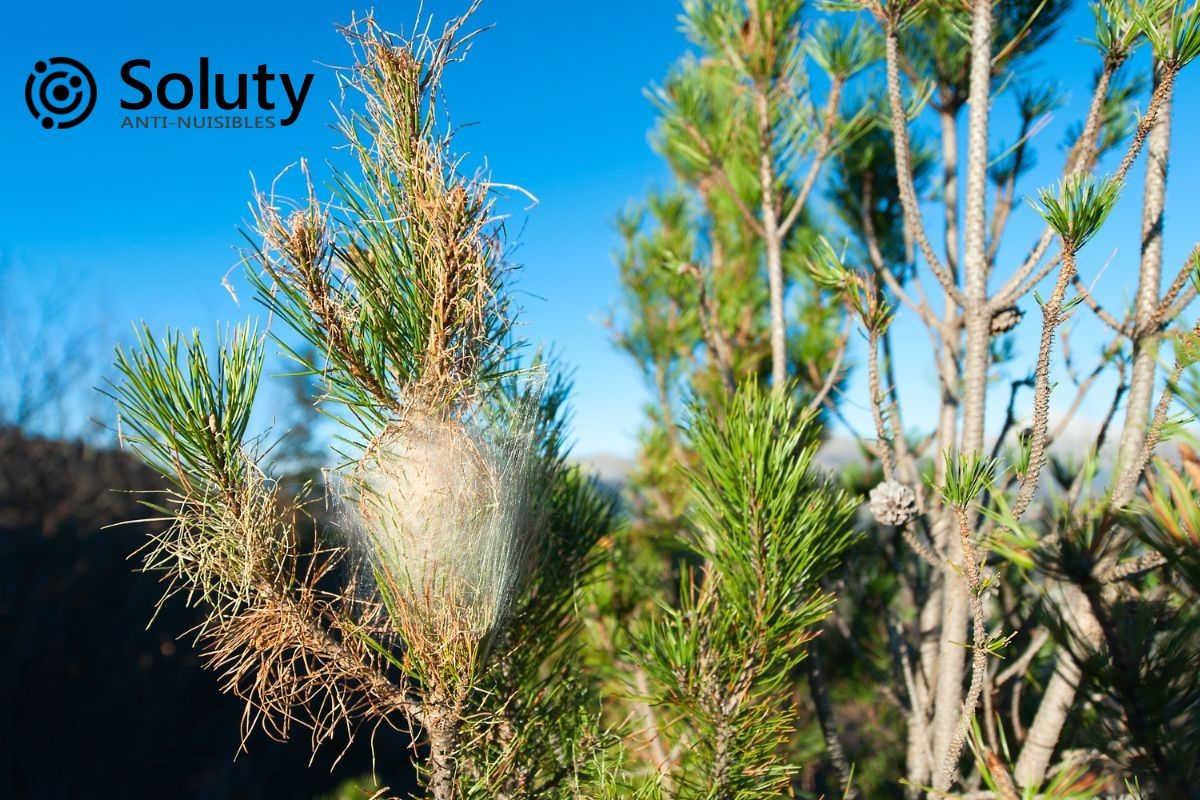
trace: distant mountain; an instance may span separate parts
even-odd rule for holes
[[[579,465],[584,471],[589,473],[605,484],[616,489],[623,488],[635,466],[634,459],[606,453],[571,457],[571,462]]]
[[[608,453],[596,453],[571,457],[572,461],[604,483],[618,489],[623,488],[636,465],[636,459]],[[1051,448],[1051,455],[1067,462],[1078,461],[1094,444],[1100,423],[1086,420],[1077,420],[1070,424]],[[829,437],[822,445],[816,457],[816,463],[826,470],[835,470],[863,461],[862,448],[856,439],[839,432]],[[1157,453],[1175,459],[1175,447],[1162,445]],[[1115,445],[1110,439],[1102,452],[1102,457],[1111,459]],[[1107,477],[1103,471],[1096,480],[1101,481]]]

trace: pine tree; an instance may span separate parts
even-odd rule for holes
[[[618,256],[624,296],[611,321],[617,344],[635,360],[653,394],[631,491],[633,523],[619,540],[626,569],[612,571],[607,591],[598,601],[597,638],[609,658],[612,695],[630,697],[636,722],[628,739],[645,743],[629,757],[660,773],[663,792],[685,792],[670,774],[682,765],[671,749],[682,745],[662,730],[654,706],[644,699],[653,681],[648,665],[620,653],[646,645],[633,631],[654,617],[663,598],[680,603],[692,602],[678,582],[693,569],[716,568],[680,538],[695,535],[690,509],[697,495],[684,470],[710,468],[680,428],[689,407],[721,415],[735,392],[764,383],[815,418],[837,408],[829,399],[848,373],[849,330],[841,330],[843,317],[830,295],[802,269],[815,238],[809,209],[829,163],[871,128],[869,107],[844,101],[846,89],[878,52],[878,38],[858,26],[821,25],[804,32],[803,3],[694,2],[685,4],[684,27],[699,53],[681,60],[650,96],[660,113],[653,144],[670,166],[676,183],[628,210],[617,222],[623,245]],[[702,613],[720,615],[722,607],[710,598]],[[828,81],[822,96],[812,84]]]
[[[1165,797],[1184,790],[1167,770],[1171,724],[1151,721],[1130,677],[1188,661],[1197,648],[1185,615],[1174,614],[1164,633],[1174,660],[1156,661],[1158,635],[1128,636],[1163,607],[1143,593],[1187,564],[1177,549],[1169,558],[1137,531],[1151,524],[1137,495],[1156,447],[1182,430],[1171,417],[1181,378],[1193,370],[1196,330],[1180,317],[1194,297],[1195,250],[1163,290],[1161,257],[1172,92],[1197,51],[1200,15],[1194,5],[1163,0],[1094,2],[1098,72],[1086,117],[1070,130],[1060,184],[1039,191],[1025,185],[1045,117],[1063,105],[1056,87],[1028,82],[1023,68],[1055,39],[1067,4],[1051,2],[887,2],[840,0],[824,4],[828,18],[807,11],[808,31],[838,31],[860,56],[850,61],[884,90],[855,102],[853,146],[828,155],[830,218],[805,215],[820,238],[797,250],[808,284],[839,300],[846,318],[863,334],[866,395],[874,430],[858,436],[873,472],[844,476],[868,493],[875,550],[856,558],[837,578],[844,591],[835,612],[846,654],[866,678],[882,681],[907,725],[898,753],[908,796],[988,789],[997,797],[1094,795],[1127,779]],[[689,4],[686,15],[701,44],[717,42],[694,67],[746,89],[723,94],[710,87],[665,94],[673,151],[733,196],[729,216],[741,215],[762,240],[764,270],[737,275],[730,297],[773,296],[770,222],[749,224],[757,198],[737,191],[755,185],[753,168],[715,170],[726,150],[705,150],[711,140],[739,146],[739,115],[760,106],[772,72],[742,49],[769,40],[776,55],[801,40],[795,3]],[[621,272],[633,314],[622,343],[652,377],[721,373],[723,350],[742,360],[753,350],[725,346],[706,308],[721,307],[720,269],[708,265],[720,217],[683,214],[692,194],[653,205],[659,239],[632,221],[621,228],[629,242]],[[1130,184],[1131,169],[1145,150],[1140,278],[1129,314],[1104,309],[1088,291],[1096,273],[1084,250]],[[673,454],[696,455],[668,447],[675,423],[668,393],[660,391],[641,457],[637,508],[657,537],[690,529],[680,488],[653,504]],[[926,328],[939,383],[937,412],[903,405],[891,331],[902,314]],[[1118,377],[1111,409],[1092,446],[1076,464],[1052,457],[1051,448],[1106,371]],[[1080,375],[1066,340],[1068,318],[1090,313],[1110,334],[1094,370]],[[1022,261],[1004,264],[1001,242],[1024,193],[1047,224]],[[1036,351],[1022,367],[1011,333],[1030,305],[1040,327]],[[837,705],[830,725],[819,719],[830,763],[868,759],[838,742]],[[1009,106],[1015,110],[1016,140],[998,144],[992,115]],[[989,385],[1009,373],[1012,395],[1006,409],[988,408]],[[870,796],[896,791],[898,778],[873,761]],[[756,19],[793,22],[783,42],[758,35]],[[1127,67],[1140,47],[1153,59],[1153,81],[1143,82]],[[1113,736],[1103,756],[1083,757],[1101,719]],[[817,369],[847,400],[842,357]],[[1161,701],[1178,689],[1177,708],[1189,709],[1190,688],[1171,678]],[[687,303],[685,274],[711,276]],[[717,126],[718,137],[690,135],[696,118]],[[1077,397],[1058,400],[1062,372],[1074,381]],[[1169,341],[1174,350],[1164,382],[1158,360]],[[940,216],[941,243],[929,237],[931,210]],[[1105,462],[1104,444],[1117,442],[1115,464]],[[726,386],[757,377],[734,371]],[[936,137],[923,135],[925,120],[935,121]],[[998,437],[984,423],[1004,419]],[[1024,420],[1019,400],[1033,394]],[[1124,427],[1111,425],[1123,404]],[[1179,499],[1193,490],[1172,484]],[[767,337],[779,328],[768,314]],[[1187,590],[1171,589],[1176,606]]]
[[[767,392],[747,382],[729,399],[727,407],[694,408],[687,432],[699,464],[688,476],[693,501],[689,518],[693,527],[684,544],[700,564],[682,572],[678,602],[634,627],[631,660],[649,676],[649,698],[662,722],[656,732],[673,757],[657,766],[656,783],[671,797],[770,798],[788,791],[799,766],[785,756],[797,715],[786,690],[835,598],[821,588],[821,579],[833,569],[853,540],[854,498],[817,478],[811,466],[819,440],[813,412],[801,412],[783,392]]]
[[[1121,520],[1160,437],[1182,363],[1172,373],[1155,410],[1145,396],[1128,405],[1126,431],[1108,492],[1084,491],[1096,475],[1107,422],[1082,466],[1052,463],[1061,500],[1043,478],[1050,448],[1104,368],[1116,368],[1121,378],[1109,420],[1125,395],[1123,342],[1144,350],[1159,341],[1191,297],[1182,296],[1191,258],[1165,298],[1153,288],[1151,335],[1133,313],[1122,321],[1095,303],[1080,272],[1080,251],[1099,230],[1126,185],[1131,166],[1150,140],[1159,142],[1158,163],[1147,172],[1147,232],[1161,234],[1161,178],[1171,85],[1191,58],[1198,13],[1177,3],[1095,3],[1100,70],[1087,118],[1071,134],[1061,185],[1041,191],[1033,204],[1048,224],[1023,261],[1000,280],[999,243],[1013,212],[1017,185],[1034,157],[1030,132],[1059,102],[1051,87],[1025,86],[1013,93],[1020,125],[1019,140],[996,156],[989,117],[999,92],[1019,81],[1022,61],[1050,42],[1064,7],[1053,3],[865,3],[837,4],[869,13],[883,33],[893,172],[902,216],[899,228],[880,228],[866,200],[858,223],[842,208],[860,250],[847,258],[826,245],[812,267],[829,285],[838,286],[867,333],[870,395],[882,481],[872,493],[871,509],[884,530],[899,528],[907,551],[898,550],[903,592],[890,603],[888,628],[904,632],[894,655],[905,680],[909,793],[945,792],[964,781],[959,760],[970,743],[984,777],[999,797],[1016,797],[1014,783],[1033,793],[1084,791],[1062,774],[1106,773],[1104,764],[1073,761],[1068,714],[1089,704],[1076,688],[1095,673],[1080,669],[1082,651],[1113,664],[1102,638],[1104,611],[1094,612],[1095,584],[1106,584],[1104,603],[1117,604],[1126,587],[1112,584],[1112,570],[1141,558]],[[893,379],[883,385],[874,362],[895,313],[912,313],[929,332],[940,374],[942,407],[924,448],[910,448]],[[1055,344],[1067,318],[1087,305],[1115,334],[1091,377],[1077,381],[1079,398],[1050,426]],[[1040,307],[1041,336],[1030,374],[1012,380],[1012,396],[999,437],[985,438],[987,388],[999,366],[1015,358],[1002,337],[1022,319],[1021,301],[1032,293]],[[931,242],[917,187],[923,166],[912,143],[911,119],[930,112],[940,120],[944,247]],[[1140,119],[1126,110],[1137,86],[1121,80],[1117,71],[1144,42],[1152,49],[1158,75]],[[957,492],[988,455],[1002,459],[970,496]],[[1021,436],[1014,436],[1018,392],[1032,388],[1032,413]],[[887,251],[898,236],[913,247],[901,270]],[[965,165],[958,162],[959,112],[967,108]],[[1099,171],[1109,151],[1122,156],[1111,175]],[[964,216],[959,220],[959,172],[965,171]],[[924,470],[932,470],[932,495],[922,491]],[[928,299],[927,283],[942,294],[940,306]],[[1046,296],[1034,292],[1048,277],[1054,279]],[[1069,756],[1051,769],[1052,755],[1061,749]],[[994,658],[1002,652],[1014,663],[1006,667]],[[1089,785],[1098,792],[1106,783],[1097,776]]]
[[[355,168],[332,172],[330,201],[321,202],[303,165],[306,195],[298,204],[260,195],[247,273],[275,328],[233,327],[210,346],[197,335],[149,333],[116,354],[121,437],[169,486],[147,503],[171,525],[147,545],[144,565],[207,615],[196,635],[226,690],[247,701],[247,721],[278,737],[306,730],[315,746],[387,723],[413,730],[424,787],[433,798],[759,798],[822,793],[848,796],[1095,797],[1123,786],[1144,797],[1194,797],[1200,625],[1196,616],[1199,465],[1188,426],[1200,412],[1200,329],[1183,317],[1200,289],[1200,251],[1194,249],[1164,290],[1162,245],[1173,93],[1200,49],[1200,8],[1173,0],[1094,2],[1099,70],[1086,116],[1069,134],[1061,180],[1047,188],[1025,187],[1042,118],[1062,105],[1055,88],[1021,81],[1023,65],[1055,39],[1065,3],[831,0],[818,11],[793,0],[694,0],[683,17],[699,56],[680,63],[653,97],[661,110],[656,142],[676,181],[620,219],[622,300],[612,327],[654,391],[624,526],[612,499],[564,461],[565,382],[516,342],[493,187],[484,175],[462,175],[442,106],[441,77],[474,37],[459,18],[435,35],[394,38],[367,17],[346,30],[356,61],[341,77],[356,93],[337,121]],[[269,437],[250,431],[268,340],[294,359],[340,433],[326,486],[333,519],[312,520],[318,498],[268,472]],[[1141,270],[1130,310],[1107,310],[1091,295],[1092,242],[1127,189],[1143,151]],[[852,353],[861,363],[873,431],[857,435],[865,463],[830,479],[813,462],[829,418],[842,420]],[[939,384],[936,414],[902,402],[895,324],[905,314],[926,329]],[[1082,459],[1059,458],[1051,449],[1105,371],[1118,377],[1108,416]],[[1000,244],[1023,193],[1046,226],[1020,263],[1007,265]],[[1078,374],[1065,323],[1086,313],[1110,334],[1091,373]],[[1036,307],[1036,350],[1023,365],[1010,332]],[[1004,374],[1012,391],[996,436],[987,388]],[[997,146],[993,116],[1012,99],[1018,137]],[[852,739],[845,715],[866,705],[879,724]],[[1120,72],[1140,47],[1153,59],[1151,81]],[[1166,441],[1181,441],[1179,466],[1155,456]],[[929,210],[940,213],[943,242],[930,239]],[[1061,403],[1063,374],[1076,386],[1074,399]],[[882,92],[847,95],[874,77]]]
[[[154,337],[143,328],[134,347],[117,351],[121,381],[113,386],[125,443],[165,478],[171,488],[147,504],[172,524],[145,549],[145,567],[163,573],[167,591],[207,610],[196,637],[225,689],[247,701],[246,723],[279,738],[307,730],[314,747],[386,724],[410,728],[423,744],[420,771],[430,796],[440,798],[574,797],[601,744],[592,689],[582,674],[573,599],[577,582],[592,569],[597,541],[613,527],[613,501],[564,461],[563,412],[567,386],[543,362],[522,360],[514,339],[492,189],[485,177],[460,175],[440,102],[442,74],[471,41],[464,16],[437,35],[390,36],[368,16],[345,29],[357,61],[341,78],[362,96],[338,121],[358,170],[333,173],[333,199],[320,203],[310,181],[305,201],[291,205],[270,195],[256,198],[259,244],[247,257],[248,278],[278,325],[271,337],[321,389],[320,404],[339,426],[338,464],[328,484],[335,519],[315,542],[299,533],[315,499],[290,491],[265,469],[266,440],[249,432],[268,339],[252,325],[235,327],[210,348],[197,334]]]

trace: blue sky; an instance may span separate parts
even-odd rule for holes
[[[347,51],[334,26],[365,7],[343,2],[159,4],[146,1],[100,4],[64,0],[51,13],[35,3],[8,7],[0,65],[0,143],[6,156],[4,193],[0,193],[0,265],[14,305],[35,300],[50,291],[71,294],[73,317],[103,343],[101,353],[138,318],[159,330],[165,325],[212,330],[214,320],[237,320],[258,312],[243,290],[239,309],[220,282],[235,265],[254,175],[260,186],[303,155],[319,166],[337,144],[329,104],[337,100],[336,80],[326,65],[346,63]],[[510,230],[519,234],[514,259],[525,267],[518,284],[528,339],[548,343],[576,370],[575,425],[577,452],[631,454],[645,394],[636,370],[610,343],[599,319],[617,297],[612,219],[621,206],[669,178],[646,140],[655,115],[643,92],[685,49],[674,0],[618,0],[604,3],[494,2],[485,3],[476,22],[495,26],[479,39],[467,62],[452,68],[447,87],[451,113],[464,128],[458,145],[489,166],[496,181],[519,184],[541,200],[528,214],[516,203]],[[208,55],[215,71],[250,72],[264,62],[275,72],[317,73],[303,112],[292,127],[260,131],[121,131],[116,96],[130,94],[117,78],[122,61],[148,57],[156,76],[175,70],[195,75],[199,57]],[[1086,105],[1095,52],[1077,40],[1090,35],[1091,13],[1081,4],[1070,17],[1060,40],[1029,73],[1057,78],[1071,98],[1039,138],[1040,164],[1024,187],[1029,192],[1053,179],[1060,167],[1062,133]],[[66,54],[88,64],[100,87],[96,110],[87,122],[69,131],[43,131],[23,107],[24,81],[36,60]],[[1183,131],[1199,129],[1196,77],[1186,73],[1176,96],[1176,140],[1167,223],[1167,269],[1171,275],[1194,241],[1200,161]],[[1133,292],[1141,179],[1137,172],[1113,222],[1084,253],[1083,274],[1092,276],[1116,252],[1096,287],[1102,297],[1117,304]],[[901,365],[905,392],[918,406],[930,399],[931,367],[917,358]],[[1011,259],[1020,258],[1039,227],[1026,209],[1012,223]],[[417,4],[398,0],[375,8],[386,28],[409,27]],[[442,19],[463,6],[460,2],[427,2],[424,9]],[[1098,335],[1081,330],[1079,349],[1088,354],[1100,347]],[[865,413],[849,403],[850,419],[865,422]],[[910,325],[899,330],[904,337],[924,335]]]

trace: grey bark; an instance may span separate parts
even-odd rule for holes
[[[957,443],[958,398],[956,392],[958,378],[955,351],[959,345],[957,322],[957,307],[950,293],[944,293],[943,344],[939,362],[943,391],[937,434],[937,453],[953,451]],[[945,226],[945,249],[952,276],[957,280],[958,214],[958,135],[957,112],[945,109],[940,113],[942,138]],[[921,676],[931,689],[937,684],[938,662],[947,581],[944,572],[930,576],[930,593],[920,615],[921,643]],[[953,520],[947,510],[943,509],[934,518],[932,535],[938,552],[949,552],[954,529]],[[935,457],[934,470],[935,485],[940,485],[945,479],[945,461]],[[908,775],[912,779],[927,783],[932,774],[932,764],[925,763],[919,773]],[[933,743],[926,741],[923,752],[927,752]]]
[[[1014,778],[1019,786],[1032,787],[1040,785],[1044,779],[1063,726],[1069,716],[1081,675],[1079,666],[1066,650],[1060,650],[1054,672],[1047,686],[1044,701],[1040,704],[1034,720],[1029,729],[1014,770]]]
[[[964,221],[964,317],[966,333],[966,350],[963,362],[963,392],[961,453],[983,452],[987,381],[990,356],[990,315],[988,301],[988,265],[986,249],[986,204],[991,70],[992,0],[976,0],[973,9],[967,153],[966,203]],[[967,584],[960,576],[947,576],[933,728],[935,764],[941,764],[948,757],[963,712],[962,699],[965,665],[969,600]],[[939,771],[934,788],[949,789],[944,771]]]
[[[1063,727],[1073,705],[1081,675],[1079,666],[1066,648],[1060,648],[1054,672],[1048,684],[1034,719],[1029,728],[1014,770],[1014,777],[1019,785],[1026,788],[1040,785],[1044,779]],[[1089,608],[1086,596],[1075,584],[1057,582],[1050,585],[1049,590],[1057,606],[1071,610],[1066,620],[1071,629],[1071,635],[1094,646],[1098,646],[1102,639],[1102,630]]]
[[[1147,158],[1144,188],[1140,271],[1133,318],[1133,361],[1127,401],[1127,411],[1118,451],[1118,474],[1140,455],[1152,406],[1158,352],[1157,309],[1160,298],[1163,246],[1163,221],[1171,129],[1171,98],[1169,93],[1160,108],[1158,117],[1147,138],[1146,146]]]
[[[438,710],[427,712],[426,721],[430,745],[429,765],[429,787],[432,797],[436,800],[453,800],[455,792],[455,752],[457,733],[457,723],[452,714]]]
[[[760,136],[760,170],[762,225],[766,252],[770,301],[770,338],[772,358],[772,382],[775,389],[782,389],[787,378],[786,345],[786,325],[784,315],[784,287],[782,263],[782,237],[776,204],[774,170],[772,160],[770,136],[771,125],[769,104],[764,90],[758,89],[754,95]]]
[[[949,97],[943,99],[943,104],[939,111],[943,160],[943,194],[945,227],[944,237],[947,265],[952,274],[956,274],[959,260],[958,255],[958,121],[957,106],[952,108],[949,104],[958,102],[953,98]]]
[[[1116,474],[1121,475],[1141,454],[1151,410],[1157,361],[1157,311],[1161,281],[1163,217],[1170,138],[1170,96],[1168,92],[1159,108],[1157,117],[1146,139],[1147,160],[1143,204],[1141,267],[1133,317],[1133,337],[1134,355],[1125,425],[1120,439]],[[1080,675],[1079,667],[1067,650],[1060,650],[1056,666],[1019,756],[1014,777],[1024,787],[1036,786],[1043,781],[1056,745],[1077,692]],[[1077,611],[1084,622],[1075,633],[1094,646],[1100,643],[1101,633],[1084,596],[1073,586],[1063,587],[1067,607]],[[1117,505],[1128,502],[1136,485],[1134,481],[1112,498]]]

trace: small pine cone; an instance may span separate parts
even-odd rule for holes
[[[1025,312],[1019,309],[1016,305],[1003,308],[995,312],[991,318],[990,325],[990,331],[993,336],[997,336],[1013,330],[1023,317]]]
[[[869,494],[869,510],[881,525],[902,526],[917,514],[916,497],[912,489],[905,485],[896,481],[886,481],[876,486]]]

